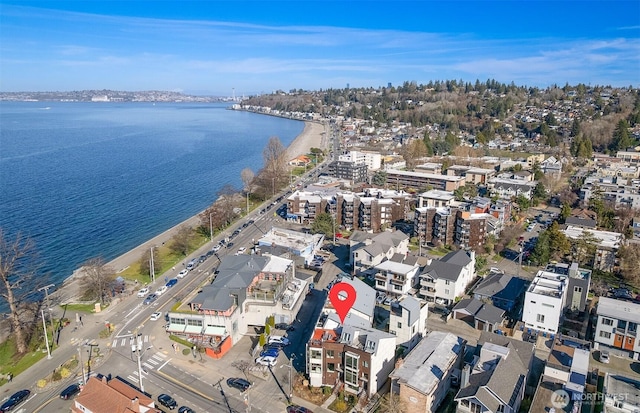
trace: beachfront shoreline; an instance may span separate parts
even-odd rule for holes
[[[199,215],[203,212],[201,211],[191,217],[166,230],[141,244],[113,259],[108,262],[107,266],[111,268],[118,274],[139,260],[144,251],[148,250],[154,246],[161,245],[171,240],[180,228],[185,225],[193,227],[197,226],[199,222]],[[304,121],[305,125],[302,131],[289,145],[286,150],[288,160],[307,153],[312,147],[321,148],[326,147],[324,125],[317,122]],[[65,279],[57,290],[51,295],[56,297],[61,303],[67,303],[77,299],[81,296],[80,287],[81,268],[78,268],[69,276]]]

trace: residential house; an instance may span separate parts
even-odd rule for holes
[[[257,245],[262,248],[267,247],[280,247],[289,252],[291,259],[300,258],[303,264],[309,264],[313,259],[315,253],[322,247],[324,240],[324,234],[310,234],[283,228],[272,227],[269,231],[256,241]]]
[[[391,374],[391,392],[398,395],[402,403],[407,411],[419,413],[435,412],[446,397],[456,373],[460,369],[467,341],[450,333],[437,331],[432,331],[418,343],[404,359],[398,361],[396,368]]]
[[[638,326],[640,323],[640,304],[604,297],[600,297],[598,301],[597,312],[598,317],[596,326],[594,342],[601,348],[609,347],[627,354],[636,360],[640,360],[640,341],[638,338]]]
[[[487,276],[478,284],[474,290],[474,298],[478,300],[489,300],[493,305],[506,311],[512,311],[517,303],[522,300],[525,291],[528,285],[528,281],[524,279],[506,274],[492,273]]]
[[[591,251],[585,246],[578,242],[573,242],[572,245],[576,254],[585,257],[594,269],[598,269],[607,272],[613,272],[618,266],[616,256],[622,242],[623,237],[622,234],[615,232],[595,230],[571,225],[567,225],[562,231],[566,236],[572,240],[577,241],[589,238],[593,240],[594,247],[595,252]]]
[[[562,385],[564,390],[568,392],[571,396],[571,400],[582,400],[587,380],[591,346],[589,342],[575,338],[558,335],[552,339],[551,350],[545,364],[542,380],[543,383],[552,383]]]
[[[375,286],[376,290],[385,292],[389,297],[401,296],[409,293],[412,288],[418,283],[418,274],[420,270],[420,266],[416,263],[412,265],[390,260],[388,260],[374,266],[375,274]]]
[[[155,407],[155,403],[148,393],[144,393],[133,387],[118,377],[108,380],[105,376],[100,379],[96,377],[90,377],[79,395],[74,399],[71,408],[71,413],[162,413],[162,411]]]
[[[277,322],[289,322],[293,320],[303,302],[308,288],[306,281],[295,278],[295,266],[292,260],[274,256],[264,256],[242,254],[223,256],[212,283],[201,288],[200,292],[186,304],[190,311],[170,311],[167,332],[179,336],[205,348],[206,354],[215,358],[220,358],[244,335],[249,332],[249,326],[264,325],[268,316],[274,316]]]
[[[405,348],[408,353],[427,333],[428,304],[424,301],[414,297],[406,295],[396,301],[391,301],[389,321],[389,332],[397,337],[397,344]]]
[[[448,305],[454,302],[456,298],[462,296],[466,288],[471,282],[475,275],[475,253],[472,251],[459,250],[451,252],[438,260],[432,260],[425,266],[420,275],[420,289],[419,293],[422,298],[428,302],[435,302],[442,305]]]
[[[527,199],[531,199],[533,195],[533,192],[538,182],[519,179],[491,178],[487,184],[491,194],[497,196],[501,199],[509,200],[521,196]]]
[[[602,393],[604,396],[604,413],[637,413],[640,407],[640,381],[637,375],[633,378],[624,376],[622,374],[605,372],[604,385]]]
[[[478,348],[472,362],[463,367],[460,382],[460,389],[455,396],[456,406],[456,412],[463,413],[491,412],[496,413],[515,413],[519,411],[520,405],[524,397],[527,380],[533,359],[533,344],[486,332],[482,332]]]
[[[366,327],[372,327],[374,320],[374,314],[376,302],[376,293],[374,289],[367,284],[356,277],[352,277],[342,276],[340,281],[351,285],[356,292],[356,298],[345,319],[345,323]],[[340,323],[338,317],[328,317],[337,314],[330,300],[327,300],[323,309],[321,312],[321,316],[330,318],[324,322],[324,327],[333,329],[338,327]]]
[[[391,258],[396,254],[401,254],[406,255],[408,251],[409,237],[400,231],[387,231],[376,234],[372,234],[361,231],[354,231],[349,238],[350,244],[350,264],[355,271],[371,268],[380,263]]]
[[[474,298],[466,298],[459,301],[453,308],[453,318],[465,321],[478,330],[493,332],[501,330],[503,323],[505,314],[504,310],[496,307],[489,303],[485,303]]]
[[[590,284],[591,271],[579,268],[577,263],[569,264],[549,264],[545,269],[538,272],[526,292],[522,317],[525,327],[544,332],[557,333],[565,311],[585,311],[586,299]]]

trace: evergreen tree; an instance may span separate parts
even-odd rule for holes
[[[634,142],[629,133],[629,125],[625,119],[619,121],[613,134],[613,140],[610,146],[611,151],[615,151],[626,150],[628,147],[633,146]]]

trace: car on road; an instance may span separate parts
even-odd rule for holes
[[[216,245],[210,250],[214,253],[216,253],[220,250],[221,246],[222,245],[218,244]]]
[[[21,403],[29,396],[31,392],[27,389],[23,389],[11,395],[0,407],[0,412],[4,413],[12,410]]]
[[[252,385],[249,381],[242,378],[231,378],[227,379],[227,385],[230,387],[238,389],[241,391],[245,391]]]
[[[158,396],[158,402],[163,406],[170,409],[171,410],[175,409],[177,407],[177,403],[172,397],[168,395],[163,393]]]
[[[234,243],[232,242],[228,242],[226,246],[228,248],[230,248],[234,246]]]
[[[291,331],[295,330],[296,329],[292,326],[286,323],[277,323],[276,325],[275,323],[275,328],[280,330]]]
[[[147,296],[143,302],[144,305],[149,305],[153,302],[158,298],[158,294],[157,296],[154,292],[154,294],[149,294],[151,295]]]
[[[63,390],[60,394],[60,398],[66,400],[71,398],[75,395],[80,392],[81,388],[79,384],[77,383],[73,383]]]
[[[195,411],[189,407],[185,406],[181,406],[178,410],[178,413],[195,413]]]
[[[196,261],[194,260],[192,260],[187,264],[186,269],[190,271],[190,270],[194,269],[196,265]]]
[[[155,312],[150,316],[150,320],[153,321],[155,321],[159,319],[162,315],[162,313],[160,312]]]
[[[168,288],[170,288],[176,285],[178,281],[178,279],[176,278],[172,278],[167,282],[165,286]]]
[[[177,275],[177,278],[183,278],[187,275],[189,271],[185,269],[181,270]]]
[[[273,335],[275,336],[270,336],[268,340],[268,344],[273,345],[279,345],[286,346],[290,344],[290,342],[288,338],[281,336]]]
[[[287,405],[286,412],[289,413],[313,413],[311,410],[305,407],[297,405],[289,405],[288,407]]]
[[[275,357],[277,358],[279,354],[279,349],[275,347],[271,347],[266,349],[265,349],[260,353],[260,357]]]
[[[143,287],[145,288],[140,289],[137,294],[137,297],[142,298],[144,298],[149,292],[150,291],[148,287]]]
[[[610,356],[608,351],[602,350],[600,352],[599,361],[602,363],[608,364],[610,361]]]
[[[267,356],[263,356],[265,357],[260,357],[256,358],[255,363],[261,365],[273,367],[277,364],[277,360],[275,357]]]
[[[242,254],[246,251],[246,247],[240,247],[237,252],[238,255]]]
[[[156,290],[155,294],[158,296],[162,295],[162,294],[168,290],[168,287],[165,285],[160,287]]]

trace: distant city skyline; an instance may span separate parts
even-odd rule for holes
[[[63,91],[90,89],[176,91],[195,95],[238,96],[294,89],[315,90],[331,88],[397,86],[408,80],[424,84],[432,80],[484,81],[491,78],[504,83],[543,87],[568,84],[640,86],[640,1],[533,1],[347,1],[56,1],[0,0],[0,92]]]

